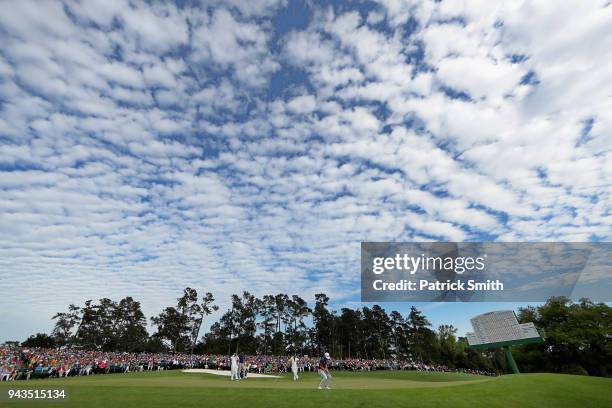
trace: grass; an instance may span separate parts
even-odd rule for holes
[[[541,407],[545,406],[566,407],[597,407],[612,406],[612,379],[592,377],[549,374],[530,374],[510,375],[494,378],[448,373],[384,372],[358,373],[334,372],[333,390],[316,390],[319,378],[316,374],[305,373],[298,382],[293,382],[289,374],[277,379],[250,379],[231,383],[228,378],[205,374],[188,374],[177,371],[121,374],[0,383],[0,407],[110,407],[115,408],[148,407],[213,407],[246,406],[250,408],[267,407],[369,407]],[[60,401],[8,401],[7,390],[17,388],[66,389],[67,399]]]

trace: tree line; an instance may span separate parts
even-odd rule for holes
[[[508,368],[501,350],[476,351],[469,348],[465,338],[457,336],[457,329],[450,324],[434,328],[424,314],[413,306],[405,316],[394,310],[389,313],[379,306],[333,310],[329,306],[329,297],[322,293],[316,294],[312,307],[299,295],[280,294],[257,297],[247,291],[231,296],[231,305],[204,335],[200,336],[206,317],[218,310],[213,294],[208,292],[200,297],[194,288],[185,288],[175,305],[164,308],[159,314],[150,318],[153,334],[148,335],[146,318],[139,302],[130,297],[115,301],[104,297],[97,302],[88,299],[81,307],[70,303],[68,310],[54,314],[55,326],[51,335],[39,333],[28,338],[22,345],[32,347],[73,347],[91,350],[137,352],[186,352],[200,354],[229,354],[236,351],[252,354],[285,355],[295,353],[299,355],[320,355],[327,350],[336,358],[399,359],[460,368],[502,372]],[[551,298],[546,304],[536,307],[520,308],[517,314],[520,322],[533,322],[545,338],[545,343],[513,347],[513,353],[522,371],[541,371],[566,372],[606,376],[612,375],[612,317],[610,306],[584,299],[575,304],[566,298]]]

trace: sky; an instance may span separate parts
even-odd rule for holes
[[[172,304],[186,286],[213,292],[223,311],[232,293],[297,293],[312,303],[315,293],[326,292],[332,299],[332,307],[359,307],[360,241],[495,241],[518,242],[563,241],[611,241],[612,122],[612,6],[609,1],[329,1],[242,0],[155,2],[109,0],[0,2],[0,311],[0,340],[22,340],[34,332],[51,332],[51,315],[85,299],[135,297],[149,317]],[[464,334],[473,315],[490,310],[516,308],[522,304],[429,304],[419,305],[434,324],[453,323]],[[407,312],[410,303],[382,305]]]

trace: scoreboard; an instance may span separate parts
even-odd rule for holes
[[[504,310],[485,313],[477,316],[471,319],[471,323],[474,331],[467,334],[467,339],[470,346],[487,345],[491,345],[501,343],[523,343],[530,340],[540,340],[541,337],[533,323],[528,323],[520,324],[514,312],[510,310]]]

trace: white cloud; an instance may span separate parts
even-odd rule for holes
[[[311,95],[302,95],[297,97],[296,97],[291,100],[287,103],[287,108],[291,111],[295,113],[302,114],[311,112],[315,109],[316,105],[316,99]]]
[[[353,10],[311,7],[313,15],[307,28],[292,30],[276,39],[272,16],[285,2],[207,2],[203,7],[125,1],[0,4],[0,259],[0,308],[17,307],[30,317],[63,309],[66,304],[100,296],[136,296],[150,315],[172,301],[186,285],[212,291],[225,303],[230,293],[247,288],[259,294],[284,290],[309,296],[322,289],[341,301],[353,298],[358,282],[360,240],[474,240],[491,237],[501,240],[582,240],[610,238],[610,133],[612,121],[610,32],[611,8],[596,2],[552,5],[548,2],[428,2],[388,0],[366,18]],[[2,315],[0,333],[17,326]],[[19,327],[19,336],[41,328]],[[40,296],[40,288],[54,296]]]
[[[201,61],[209,59],[220,65],[221,69],[232,69],[236,78],[244,83],[254,86],[262,86],[266,80],[266,76],[278,68],[278,63],[271,58],[267,45],[269,38],[268,32],[256,24],[244,21],[240,22],[227,9],[221,8],[214,11],[210,19],[204,17],[201,24],[194,31],[194,39],[193,46],[195,47],[197,59]]]

